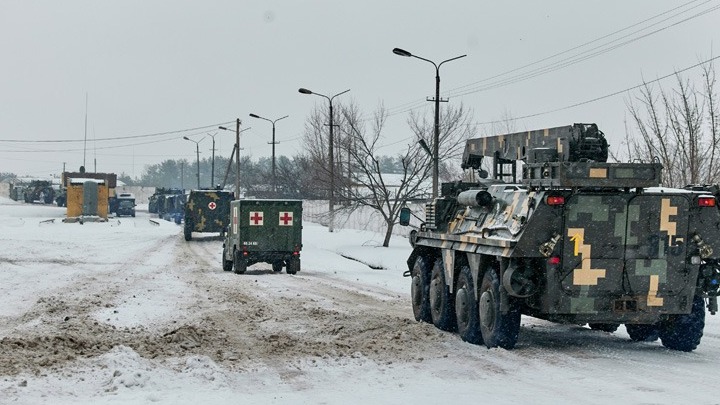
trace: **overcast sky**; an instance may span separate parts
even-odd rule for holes
[[[169,159],[195,159],[195,145],[181,136],[199,140],[207,133],[216,133],[217,154],[229,157],[234,141],[234,133],[214,130],[222,122],[234,129],[234,119],[242,119],[242,153],[258,158],[271,155],[271,123],[248,117],[250,112],[272,119],[290,115],[276,124],[277,155],[294,155],[299,149],[305,121],[315,105],[327,107],[325,98],[297,93],[301,86],[329,96],[352,89],[334,100],[334,105],[352,100],[369,114],[382,102],[392,113],[384,136],[387,155],[413,140],[406,122],[409,108],[432,116],[434,104],[424,99],[435,94],[435,68],[429,63],[392,54],[396,46],[436,62],[464,54],[468,56],[441,66],[441,91],[451,104],[471,108],[476,123],[492,122],[505,116],[522,117],[515,124],[517,130],[537,129],[581,122],[596,122],[616,149],[625,137],[628,92],[571,108],[564,108],[627,89],[717,56],[719,43],[720,1],[613,0],[593,1],[486,1],[370,0],[180,1],[60,1],[0,0],[0,171],[40,177],[80,168],[84,158],[87,169],[140,177],[146,165]],[[211,155],[211,140],[208,136],[200,142],[201,159]],[[699,83],[699,68],[683,74]],[[673,87],[673,79],[660,81],[664,87]],[[484,134],[491,126],[481,125]],[[87,147],[83,147],[87,127]]]

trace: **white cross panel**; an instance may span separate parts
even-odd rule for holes
[[[282,226],[293,226],[293,212],[286,212],[280,211],[279,214],[279,225]]]
[[[264,215],[262,211],[250,211],[249,214],[249,225],[252,226],[263,226],[264,224]]]

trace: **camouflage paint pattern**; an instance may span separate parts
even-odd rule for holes
[[[233,193],[228,191],[208,190],[192,190],[185,205],[185,223],[192,225],[192,231],[197,232],[223,232],[229,224],[230,216],[230,203],[233,198]]]

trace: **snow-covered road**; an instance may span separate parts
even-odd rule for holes
[[[344,229],[331,234],[324,227],[305,222],[302,271],[294,276],[273,273],[269,265],[255,265],[244,276],[222,271],[220,264],[222,241],[212,235],[185,243],[179,226],[162,220],[153,225],[146,211],[133,218],[111,219],[109,223],[63,224],[63,208],[21,204],[0,198],[0,399],[0,403],[106,404],[117,403],[339,403],[346,404],[391,403],[433,404],[450,401],[551,404],[568,403],[676,404],[681,403],[708,404],[719,403],[711,388],[720,355],[720,320],[710,315],[700,347],[692,353],[673,352],[658,343],[631,343],[622,326],[615,334],[593,331],[583,326],[559,325],[525,317],[517,348],[511,352],[463,343],[457,336],[414,321],[409,302],[409,280],[402,277],[404,261],[411,250],[404,239],[394,240],[390,249],[374,247],[382,235]],[[360,262],[343,258],[340,254],[383,265],[384,270],[374,270]]]

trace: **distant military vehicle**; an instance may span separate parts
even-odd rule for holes
[[[608,143],[595,124],[576,124],[568,126],[467,140],[462,167],[480,173],[478,182],[442,184],[442,196],[427,204],[425,221],[414,235],[406,275],[412,276],[411,299],[415,318],[445,330],[457,330],[464,341],[511,349],[517,344],[521,315],[572,324],[587,324],[593,329],[611,332],[623,323],[632,341],[653,341],[660,338],[663,345],[673,350],[692,351],[699,345],[703,332],[706,307],[715,315],[720,285],[720,215],[715,197],[707,190],[660,188],[662,166],[658,163],[607,163]],[[488,172],[482,169],[483,158],[492,158],[492,179],[487,179]],[[406,225],[410,213],[404,208],[401,222]],[[518,170],[519,160],[525,164]]]
[[[302,246],[302,200],[279,200],[245,199],[231,202],[230,225],[223,245],[222,266],[225,271],[233,270],[239,274],[244,273],[249,265],[262,262],[271,264],[274,272],[280,272],[285,266],[287,274],[294,274],[300,271],[300,253]]]
[[[233,193],[228,191],[218,190],[192,190],[188,196],[187,201],[184,207],[184,236],[186,241],[191,241],[193,232],[212,233],[219,233],[222,237],[229,223],[230,203],[233,198]]]
[[[50,181],[40,180],[32,180],[27,186],[24,191],[24,200],[26,203],[39,202],[45,204],[52,204],[54,201],[55,192]]]
[[[136,215],[135,209],[136,205],[135,196],[131,193],[120,193],[117,197],[117,203],[116,216],[128,216],[135,217]]]
[[[169,188],[157,187],[154,194],[149,197],[148,206],[148,213],[159,213],[160,206],[159,201],[161,196],[168,195],[180,195],[184,194],[184,190],[176,188]]]
[[[177,224],[181,224],[185,214],[185,200],[188,196],[184,194],[165,194],[158,199],[158,205],[162,204],[163,208],[159,210],[159,216],[163,219],[177,223]]]

